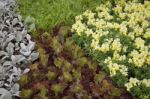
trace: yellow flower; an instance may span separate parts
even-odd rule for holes
[[[75,17],[76,22],[77,21],[80,20],[80,22],[83,18],[83,16],[81,15],[79,15]]]
[[[80,21],[76,21],[75,25],[74,23],[72,27],[72,32],[77,32],[78,35],[81,36],[81,34],[86,28],[85,24],[84,24]]]
[[[89,25],[93,25],[95,23],[95,19],[93,18],[94,19],[89,19],[87,23]]]
[[[139,36],[143,34],[143,28],[137,27],[135,27],[134,30],[136,36]]]
[[[112,50],[120,52],[122,48],[121,49],[122,46],[120,42],[120,39],[118,38],[116,39],[112,42]]]
[[[121,6],[124,6],[126,3],[126,1],[124,0],[117,0],[116,3]]]
[[[150,79],[144,79],[143,78],[142,83],[148,87],[150,87]]]
[[[134,86],[130,83],[126,83],[125,86],[127,89],[127,91],[131,91],[129,90]]]
[[[119,71],[121,71],[119,72],[125,76],[129,75],[128,74],[128,68],[126,66],[117,64],[118,63],[109,63],[108,66],[110,72],[110,76],[115,76],[118,70]]]
[[[103,61],[105,62],[103,63],[108,64],[112,64],[112,60],[111,57],[109,57]]]
[[[126,59],[126,56],[125,55],[121,55],[117,52],[115,51],[113,54],[113,59],[116,60],[122,61]]]
[[[133,41],[135,38],[134,32],[129,32],[128,34],[128,38],[129,36]]]
[[[127,30],[128,30],[126,26],[127,25],[121,24],[120,25],[120,32],[125,35],[127,35]]]
[[[94,50],[98,50],[100,48],[98,42],[99,44],[99,42],[93,39],[91,45],[91,46]]]
[[[86,35],[89,36],[93,34],[93,30],[91,29],[86,29],[85,32]]]
[[[113,9],[116,14],[123,12],[122,11],[122,7],[119,5],[118,5]]]
[[[140,54],[138,51],[134,50],[130,53],[130,55],[132,58],[131,57],[132,61],[130,59],[130,63],[131,62],[134,64],[136,65],[134,66],[141,67],[146,63],[146,61],[148,53],[147,51],[142,51]]]
[[[119,30],[120,26],[118,23],[114,23],[113,26],[113,28],[117,30],[118,28]]]
[[[93,39],[95,39],[98,43],[100,36],[100,35],[95,33],[92,34]]]
[[[149,66],[150,64],[150,55],[148,55],[146,59],[146,62]]]
[[[103,43],[101,47],[98,49],[104,53],[108,52],[109,50],[109,44],[107,43]]]
[[[144,28],[144,29],[148,27],[149,26],[149,22],[145,20],[142,22],[142,28]]]
[[[137,48],[142,48],[143,47],[145,42],[142,38],[139,37],[135,39],[135,44]]]
[[[123,47],[123,52],[127,52],[128,47],[126,46]]]
[[[129,92],[130,90],[133,86],[137,86],[140,85],[140,81],[136,78],[132,78],[132,76],[129,80],[129,82],[125,84],[125,88],[126,87]]]
[[[144,38],[150,38],[150,31],[149,31],[144,34]]]
[[[93,19],[95,15],[96,14],[89,10],[86,11],[82,14],[87,17],[89,19]]]
[[[124,13],[119,13],[119,17],[122,19],[125,19],[126,18],[126,14]]]

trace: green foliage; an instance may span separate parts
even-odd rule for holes
[[[33,33],[36,29],[35,24],[35,19],[30,17],[29,15],[27,18],[26,16],[26,20],[25,18],[24,23],[27,27],[28,32],[32,32],[33,30]]]
[[[87,9],[92,9],[96,7],[96,5],[100,4],[101,2],[101,0],[18,0],[20,8],[19,10],[24,19],[28,16],[29,16],[33,17],[38,28],[47,29],[51,28],[57,25],[58,24],[64,24],[69,25],[73,23],[73,18],[77,15],[81,13]]]
[[[22,75],[20,78],[19,82],[21,85],[22,86],[26,85],[29,81],[29,77],[26,75]]]
[[[71,82],[72,80],[72,75],[68,72],[63,72],[63,75],[64,81]]]
[[[80,84],[76,84],[75,86],[74,84],[73,90],[75,93],[79,93],[80,92],[83,90],[83,86]]]
[[[66,47],[64,47],[66,51],[69,51],[72,57],[76,59],[80,57],[80,58],[83,56],[83,52],[79,46],[73,44],[73,41],[69,38],[67,38],[65,43],[64,46]]]
[[[43,66],[46,66],[48,62],[48,57],[49,57],[46,53],[46,51],[42,48],[40,48],[38,49],[40,62]]]
[[[63,97],[68,99],[77,98],[82,94],[81,98],[85,99],[89,99],[93,98],[97,94],[100,99],[105,93],[109,93],[105,95],[109,99],[109,98],[113,98],[117,96],[120,97],[119,94],[118,90],[121,91],[119,90],[121,89],[116,90],[113,84],[112,84],[104,78],[108,78],[105,73],[101,71],[101,70],[96,62],[87,57],[81,48],[73,42],[74,41],[70,38],[69,33],[64,33],[67,32],[71,32],[64,28],[66,27],[61,27],[57,34],[54,33],[54,35],[47,32],[41,33],[43,35],[39,38],[35,38],[35,41],[38,41],[38,45],[37,48],[40,54],[39,61],[35,62],[34,64],[30,66],[31,70],[27,77],[33,80],[31,82],[30,79],[28,83],[21,87],[24,89],[30,89],[34,92],[32,96],[33,99],[60,99]],[[94,89],[98,93],[95,94],[93,91]],[[56,50],[60,47],[61,45],[60,50]],[[64,39],[62,43],[62,38]]]
[[[122,87],[122,86],[125,82],[126,84],[128,80],[128,78],[119,73],[118,74],[118,75],[113,76],[112,79],[117,85],[117,86]]]
[[[63,58],[55,58],[54,63],[56,67],[61,68],[63,64],[64,60]]]
[[[58,35],[56,38],[55,36],[52,40],[52,45],[53,49],[57,52],[55,53],[58,54],[61,52],[62,48],[62,47],[58,40]]]
[[[56,96],[64,90],[64,85],[60,84],[55,84],[51,86],[51,90],[54,91],[54,92]]]
[[[85,57],[81,57],[76,60],[78,64],[80,64],[81,67],[85,66],[87,63],[87,58]]]
[[[106,76],[104,72],[98,72],[100,73],[96,74],[94,79],[97,84],[100,83],[101,83],[101,82],[105,77]]]
[[[64,71],[71,71],[73,67],[71,63],[66,60],[65,59],[63,63]]]
[[[34,92],[30,89],[24,89],[26,90],[22,90],[20,94],[22,98],[23,99],[30,99],[33,93]]]
[[[39,94],[41,99],[47,99],[49,98],[45,96],[48,94],[48,89],[47,88],[43,88],[41,89]]]
[[[48,71],[47,76],[48,80],[53,80],[56,76],[54,72]]]
[[[77,80],[81,79],[81,72],[82,71],[73,69],[72,71],[73,75],[73,77],[77,79]]]
[[[111,94],[113,96],[120,96],[121,94],[120,90],[118,88],[114,88]]]
[[[139,97],[139,99],[150,99],[150,87],[147,87],[143,85],[140,85],[140,87],[134,86],[136,87],[131,88],[131,92],[135,97]]]

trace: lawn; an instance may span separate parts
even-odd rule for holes
[[[37,27],[38,28],[42,29],[47,30],[51,28],[51,29],[57,25],[69,25],[73,24],[74,20],[74,17],[79,14],[88,9],[93,9],[102,2],[100,1],[102,0],[18,0],[19,6],[19,11],[23,17],[24,19],[28,16],[29,16],[35,19],[35,23]]]

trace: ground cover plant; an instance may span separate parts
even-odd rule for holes
[[[22,24],[22,19],[20,15],[17,13],[16,9],[17,7],[16,0],[0,0],[0,99],[11,99],[19,96],[20,88],[19,84],[17,83],[20,77],[20,75],[27,73],[29,71],[28,66],[31,63],[38,58],[38,53],[34,50],[35,42],[34,43],[31,39],[31,36],[28,34],[26,29],[23,23]]]
[[[20,93],[22,98],[23,99],[101,99],[99,98],[106,99],[132,99],[131,95],[123,88],[118,88],[114,86],[111,80],[108,75],[105,74],[101,69],[97,63],[89,58],[87,58],[85,54],[81,48],[74,43],[73,42],[70,34],[70,28],[68,31],[68,27],[64,26],[63,27],[59,27],[55,28],[53,32],[50,33],[46,32],[39,31],[42,35],[35,38],[34,37],[34,41],[37,42],[37,50],[39,53],[39,60],[30,66],[30,70],[32,70],[26,75],[22,75],[20,80],[19,82],[21,85],[22,92]]]
[[[20,12],[24,19],[29,16],[33,18],[35,18],[35,24],[36,24],[38,28],[47,29],[52,28],[57,25],[60,24],[66,24],[70,25],[72,24],[74,20],[73,20],[75,16],[81,13],[87,9],[92,9],[96,7],[100,2],[102,0],[18,0],[19,7],[20,5],[19,12]]]
[[[93,11],[89,10],[85,11],[83,14],[76,17],[76,21],[72,28],[72,32],[75,33],[73,36],[74,41],[79,45],[84,48],[86,52],[88,52],[89,56],[93,57],[93,59],[100,63],[98,65],[102,66],[105,71],[110,74],[111,77],[118,87],[126,87],[127,91],[131,92],[134,97],[141,99],[150,99],[150,41],[149,43],[150,37],[150,1],[136,0],[116,0],[118,1],[113,0],[111,1],[109,0],[99,6]]]

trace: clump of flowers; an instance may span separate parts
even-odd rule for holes
[[[88,51],[90,56],[91,56],[100,63],[106,71],[107,71],[118,86],[124,86],[126,87],[128,91],[132,92],[136,96],[140,98],[145,96],[145,99],[149,99],[150,97],[149,93],[150,89],[150,73],[149,75],[150,69],[150,14],[150,1],[139,2],[139,0],[118,0],[116,1],[112,0],[112,2],[108,1],[102,4],[95,9],[97,10],[92,11],[86,10],[83,14],[76,17],[76,21],[74,25],[73,23],[72,30],[72,32],[76,32],[73,36],[74,41],[83,47]],[[140,88],[141,86],[144,87],[140,89],[140,94],[139,92],[135,92],[134,89],[136,87]],[[146,94],[145,90],[147,90]]]

